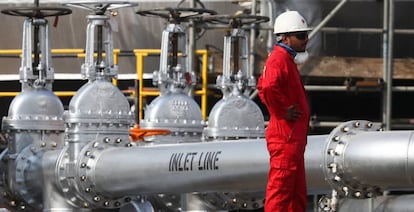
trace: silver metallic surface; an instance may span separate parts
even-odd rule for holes
[[[141,201],[137,201],[131,202],[131,203],[124,206],[119,209],[119,212],[134,212],[132,211],[141,212],[155,212],[154,208],[153,207],[150,202],[143,200]]]
[[[135,148],[109,148],[101,153],[96,159],[95,166],[91,172],[97,191],[113,196],[125,193],[137,194],[160,193],[167,193],[171,192],[182,193],[200,191],[206,192],[235,191],[257,191],[264,187],[266,183],[268,164],[268,155],[265,148],[265,142],[254,140],[241,140],[239,141],[211,142],[148,146],[142,146]],[[125,173],[121,175],[114,175],[110,173]],[[249,159],[247,161],[241,160],[241,157]],[[124,161],[121,165],[118,161]]]
[[[197,142],[201,141],[201,136],[204,125],[200,108],[193,98],[181,92],[167,94],[160,96],[153,100],[150,105],[148,105],[145,111],[144,119],[140,121],[140,127],[144,129],[167,129],[171,131],[171,134],[167,135],[148,137],[144,139],[151,141],[172,143],[191,142]]]
[[[100,77],[105,76],[109,79],[112,77],[116,77],[118,73],[118,68],[114,61],[113,55],[109,52],[113,52],[112,31],[111,25],[109,23],[109,17],[104,15],[89,15],[88,20],[85,51],[86,55],[85,58],[85,62],[81,68],[81,72],[84,79],[93,80],[100,75]],[[107,54],[105,55],[105,59],[96,64],[95,57],[94,59],[95,46],[98,41],[95,37],[98,32],[96,31],[101,31],[102,39],[104,39],[103,48]],[[97,72],[96,69],[101,69],[103,72]],[[102,54],[102,52],[98,52],[98,54]]]
[[[50,151],[45,153],[43,157],[42,163],[43,171],[43,178],[49,180],[45,180],[43,188],[43,206],[42,211],[45,212],[86,212],[90,211],[89,209],[75,208],[73,206],[61,193],[55,186],[55,180],[50,180],[55,178],[56,167],[55,166],[58,159],[58,155],[61,150],[57,151]]]
[[[66,129],[66,139],[67,147],[61,153],[56,168],[56,177],[60,179],[57,186],[66,198],[70,200],[71,204],[84,208],[91,208],[99,206],[110,208],[123,206],[125,197],[122,197],[122,203],[116,199],[108,199],[103,195],[97,195],[94,191],[90,179],[86,179],[84,172],[89,165],[87,160],[95,158],[90,149],[101,149],[104,145],[125,146],[129,143],[129,129],[133,124],[133,114],[130,110],[129,104],[122,92],[110,82],[103,80],[95,80],[83,86],[72,99],[69,105],[69,109],[65,115]],[[98,143],[102,144],[98,148]]]
[[[168,135],[145,137],[147,141],[155,141],[159,143],[166,143],[197,142],[201,141],[201,136],[204,125],[204,121],[202,117],[201,110],[199,106],[189,93],[196,82],[193,70],[188,68],[189,62],[187,56],[188,48],[187,39],[187,35],[183,28],[180,24],[173,23],[169,23],[162,33],[160,63],[159,70],[154,72],[153,84],[158,86],[160,90],[160,95],[149,104],[145,110],[144,119],[140,121],[140,128],[145,129],[156,129],[169,130],[172,132]]]
[[[217,87],[222,90],[223,98],[215,104],[210,113],[207,127],[203,131],[203,140],[229,139],[250,138],[257,138],[264,137],[264,118],[260,109],[247,95],[255,86],[255,80],[248,64],[249,55],[248,46],[248,40],[243,30],[234,27],[224,38],[223,69],[223,75],[219,75],[216,82]],[[236,67],[240,67],[240,70],[234,70]]]
[[[48,35],[49,34],[47,21],[41,18],[25,19],[24,24],[22,44],[22,60],[20,70],[21,93],[14,98],[9,107],[8,116],[2,118],[2,130],[7,133],[8,147],[2,154],[2,167],[7,167],[7,169],[1,169],[0,172],[3,187],[0,188],[2,195],[2,201],[8,201],[9,204],[20,209],[42,209],[43,189],[42,167],[41,160],[44,152],[59,148],[63,146],[63,141],[64,123],[62,117],[64,109],[60,99],[50,90],[54,72],[50,60],[50,49]],[[42,58],[39,52],[33,51],[33,45],[36,45],[42,53]]]
[[[112,57],[106,56],[104,61],[102,49],[105,49],[106,55],[113,55],[111,30],[107,15],[91,15],[87,17],[89,22],[87,32],[87,48],[84,65],[82,70],[89,82],[82,86],[71,100],[69,104],[69,108],[66,112],[64,116],[66,128],[65,147],[55,158],[58,158],[55,164],[55,178],[59,180],[54,183],[55,188],[54,193],[61,194],[60,200],[67,200],[72,207],[77,208],[89,209],[102,207],[107,208],[118,208],[130,202],[132,198],[124,194],[119,197],[113,198],[107,198],[107,194],[102,194],[95,192],[94,183],[87,175],[94,163],[96,154],[109,146],[119,147],[120,146],[126,146],[130,143],[129,138],[129,129],[134,125],[134,117],[128,101],[122,92],[110,82],[111,78],[116,77],[118,71],[114,67]],[[98,56],[95,61],[94,53],[95,51],[95,41],[92,39],[95,35],[95,28],[98,29],[96,33],[98,38],[102,38],[107,37],[106,41],[98,39],[96,48],[98,52]]]
[[[326,142],[328,135],[317,135],[313,136],[308,136],[308,142],[305,151],[305,165],[306,173],[307,189],[309,194],[326,194],[330,193],[331,187],[326,180],[324,172],[325,167],[324,163],[325,151]]]
[[[205,140],[218,139],[228,139],[251,138],[257,138],[264,137],[265,130],[264,127],[264,120],[263,115],[259,107],[250,99],[243,95],[232,95],[227,98],[222,99],[215,104],[210,113],[209,117],[208,126],[203,130]]]
[[[168,91],[169,86],[177,86],[183,88],[186,86],[186,80],[184,75],[188,69],[188,61],[187,57],[188,47],[186,43],[187,37],[186,33],[181,25],[177,24],[170,23],[165,28],[162,33],[161,49],[159,70],[154,73],[153,84],[158,85],[161,90],[162,94]],[[174,51],[177,55],[173,55],[174,59],[171,58],[173,53],[170,51]],[[178,52],[182,53],[181,54],[178,60]],[[174,83],[168,82],[172,80],[174,81]]]
[[[362,121],[350,121],[340,125],[332,131],[327,141],[325,163],[325,175],[332,187],[337,191],[340,196],[344,196],[358,198],[367,198],[381,194],[383,190],[409,188],[413,188],[412,165],[411,166],[413,149],[411,143],[412,131],[396,131],[376,132],[381,129],[379,125],[375,125],[370,122]]]
[[[35,19],[26,19],[24,22],[23,32],[22,47],[22,57],[20,69],[19,68],[20,81],[22,84],[22,90],[25,90],[26,86],[30,88],[32,83],[36,85],[40,85],[45,84],[46,88],[50,90],[51,88],[51,81],[53,81],[54,75],[54,70],[51,64],[51,57],[49,39],[49,32],[47,20],[45,19],[33,18]],[[32,56],[34,48],[34,45],[38,45],[39,51],[43,53],[38,64],[35,63],[36,67],[33,66],[34,62]],[[38,41],[33,41],[32,34],[35,29],[33,28],[37,28],[38,32],[39,39],[39,43],[35,43]],[[38,74],[35,74],[35,70],[39,71]]]
[[[20,129],[43,130],[52,130],[63,131],[64,129],[62,115],[64,110],[60,99],[49,90],[45,88],[34,88],[28,89],[22,92],[13,99],[9,107],[8,116],[3,118],[2,126],[3,130]]]

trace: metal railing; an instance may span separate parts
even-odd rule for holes
[[[149,96],[157,96],[161,93],[159,90],[154,88],[150,89],[144,87],[143,76],[144,72],[143,67],[144,62],[144,58],[150,55],[159,55],[161,51],[160,49],[135,49],[134,52],[136,59],[138,86],[139,100],[138,98],[139,112],[139,117],[140,121],[143,117],[142,115],[143,107],[143,101],[144,97]],[[201,82],[201,89],[195,90],[193,94],[201,96],[201,110],[203,119],[206,120],[207,114],[207,94],[208,78],[207,74],[208,70],[207,71],[208,51],[206,50],[196,50],[195,54],[201,55],[202,59]]]

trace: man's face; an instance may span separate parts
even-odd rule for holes
[[[304,31],[306,32],[296,32],[288,33],[284,36],[285,42],[285,43],[297,52],[303,52],[306,50],[306,46],[308,41],[308,32]]]

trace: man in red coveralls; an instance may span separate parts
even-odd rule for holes
[[[262,74],[259,79],[257,87],[259,96],[261,100],[266,106],[270,115],[270,120],[266,130],[266,136],[267,146],[270,156],[270,168],[266,193],[265,208],[265,212],[304,212],[306,209],[307,195],[304,162],[304,152],[307,141],[307,137],[309,122],[309,108],[305,91],[296,63],[302,62],[306,55],[306,47],[308,40],[308,32],[312,29],[309,29],[305,20],[297,11],[287,11],[278,16],[275,21],[274,28],[274,33],[276,37],[276,43],[273,50],[268,57]]]

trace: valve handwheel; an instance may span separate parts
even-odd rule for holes
[[[169,7],[165,8],[160,8],[156,9],[146,10],[137,11],[136,13],[143,16],[157,16],[163,18],[168,19],[169,22],[177,22],[175,23],[187,22],[192,19],[198,18],[204,15],[205,14],[214,15],[218,13],[213,10],[212,10],[201,8],[176,8]]]
[[[29,18],[42,18],[54,16],[60,16],[67,15],[72,13],[72,10],[67,8],[61,7],[18,7],[14,8],[11,8],[2,10],[1,13],[8,15],[17,16],[21,16]]]
[[[232,28],[238,28],[244,25],[255,24],[263,23],[269,21],[269,17],[265,16],[251,15],[246,14],[243,14],[239,15],[217,15],[203,16],[201,20],[207,23],[214,24],[218,24],[230,26]]]
[[[102,3],[100,3],[96,1],[89,1],[91,2],[86,1],[82,1],[78,2],[74,1],[71,4],[71,2],[64,4],[66,5],[83,9],[94,11],[98,15],[103,15],[106,11],[110,11],[122,8],[129,7],[137,6],[137,3],[128,2],[128,1],[123,2],[115,1],[105,1]]]

